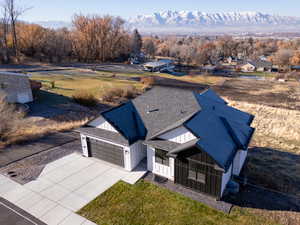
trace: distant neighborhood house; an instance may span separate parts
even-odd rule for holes
[[[300,65],[296,65],[298,66],[292,66],[291,69],[293,71],[300,72]]]
[[[243,63],[240,67],[242,72],[256,72],[254,71],[261,72],[271,72],[272,70],[272,66],[273,66],[272,62],[261,60],[255,60],[251,61],[247,61]]]
[[[160,72],[173,71],[175,67],[174,62],[173,60],[167,59],[161,59],[157,61],[154,61],[143,64],[144,70],[151,72]]]
[[[213,65],[206,65],[200,68],[201,72],[208,73],[215,73],[213,72],[217,71],[217,66]]]
[[[234,175],[239,175],[246,159],[248,151],[248,146],[254,132],[250,126],[254,116],[231,107],[211,89],[205,90],[200,93],[172,87],[155,86],[155,87],[133,100],[102,113],[99,117],[89,123],[87,127],[80,128],[83,154],[88,157],[95,157],[122,167],[131,172],[143,159],[147,159],[147,169],[157,176],[168,179],[179,185],[210,195],[218,199],[222,197],[228,183]]]
[[[231,65],[237,65],[240,60],[239,58],[231,56],[227,57],[224,61]]]
[[[0,72],[0,93],[2,93],[6,96],[6,100],[10,103],[27,103],[33,101],[33,97],[30,82],[28,76],[24,74],[7,72]]]

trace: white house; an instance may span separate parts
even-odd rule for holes
[[[182,89],[158,86],[153,88],[135,99],[112,109],[102,113],[99,117],[89,123],[87,127],[80,128],[83,153],[86,157],[96,157],[124,168],[125,170],[132,171],[143,159],[147,159],[147,169],[156,175],[167,178],[175,183],[212,196],[216,198],[221,198],[228,183],[233,175],[239,175],[247,156],[248,146],[254,131],[250,126],[254,117],[251,115],[228,106],[226,102],[211,90],[206,90],[200,93]]]

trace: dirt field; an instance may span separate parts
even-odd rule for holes
[[[295,81],[296,82],[287,82],[283,83],[275,81],[269,80],[265,80],[237,79],[227,79],[222,86],[217,85],[213,87],[218,93],[227,98],[231,100],[250,103],[257,104],[265,105],[275,107],[300,110],[300,83]]]

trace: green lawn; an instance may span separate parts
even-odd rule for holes
[[[123,87],[134,86],[138,89],[141,89],[143,87],[142,83],[134,81],[126,80],[122,80],[111,77],[112,74],[119,76],[132,76],[141,77],[149,75],[159,76],[161,77],[175,79],[188,82],[208,84],[214,84],[224,78],[209,76],[198,76],[192,77],[188,76],[178,77],[163,73],[159,74],[153,73],[136,73],[136,74],[104,72],[88,72],[80,70],[72,69],[74,70],[57,71],[41,72],[34,72],[30,73],[33,80],[41,81],[43,85],[43,89],[63,96],[72,97],[75,93],[83,91],[88,92],[92,94],[97,97],[101,97],[102,94],[108,89],[114,87]],[[54,83],[54,88],[52,87]]]
[[[275,75],[275,73],[265,72],[259,72],[255,71],[257,72],[240,72],[241,75],[251,76],[255,76],[270,77],[274,77]]]
[[[141,181],[134,185],[127,184],[123,182],[119,182],[107,191],[98,197],[78,212],[79,214],[100,225],[150,225],[157,224],[164,225],[168,224],[173,225],[230,225],[275,225],[276,223],[269,221],[262,217],[256,216],[244,209],[236,208],[228,215],[210,208],[200,203],[178,194],[144,181]]]
[[[41,81],[43,85],[43,89],[51,92],[69,97],[72,97],[76,92],[85,91],[90,93],[96,96],[96,97],[100,97],[105,90],[112,87],[119,87],[134,86],[138,89],[142,87],[142,84],[138,82],[132,81],[123,80],[115,79],[101,73],[90,74],[80,71],[71,71],[61,72],[60,74],[53,72],[45,73],[41,73],[37,72],[31,73],[31,79]],[[50,87],[52,86],[51,82],[54,82],[54,88]]]

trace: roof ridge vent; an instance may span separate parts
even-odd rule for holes
[[[149,110],[148,109],[147,114],[148,114],[159,111],[159,109],[157,108]]]

